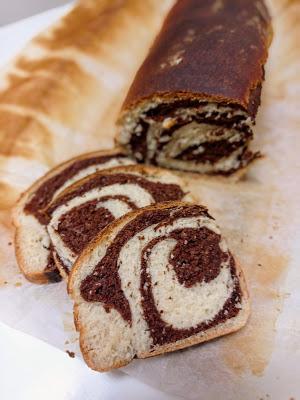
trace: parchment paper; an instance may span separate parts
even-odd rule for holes
[[[300,186],[300,121],[299,117],[300,81],[299,21],[300,11],[299,1],[280,3],[278,7],[273,7],[275,35],[268,64],[262,102],[257,121],[255,147],[261,149],[265,157],[252,166],[244,179],[237,183],[219,178],[207,178],[188,174],[190,189],[197,197],[201,203],[207,205],[227,237],[230,247],[243,267],[249,288],[252,304],[252,313],[248,325],[237,333],[182,351],[146,360],[137,360],[123,370],[128,373],[162,390],[191,399],[257,399],[290,399],[300,397],[300,270],[299,266],[300,212],[299,202]],[[60,349],[72,351],[80,358],[78,343],[72,320],[72,305],[66,294],[64,282],[55,285],[39,286],[28,283],[18,271],[13,251],[13,234],[9,210],[3,215],[0,231],[1,242],[0,267],[0,320],[8,325],[39,338]],[[115,121],[104,121],[106,125]]]

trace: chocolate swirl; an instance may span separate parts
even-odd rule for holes
[[[110,155],[104,155],[84,158],[79,160],[76,160],[61,171],[42,183],[24,207],[24,212],[34,215],[43,225],[44,221],[43,216],[40,212],[48,206],[53,199],[59,189],[69,180],[75,177],[79,172],[92,166],[100,166],[107,163],[112,160],[125,159],[126,157],[122,154],[112,154]]]
[[[106,250],[105,254],[94,269],[80,284],[81,295],[85,301],[101,302],[106,310],[116,309],[130,326],[136,323],[132,315],[138,311],[133,308],[132,297],[140,296],[141,315],[148,327],[153,346],[171,343],[208,329],[237,315],[240,309],[241,291],[236,273],[235,262],[231,254],[225,246],[213,220],[202,206],[186,205],[145,211],[130,221],[120,230]],[[199,299],[203,297],[204,305],[197,310],[193,326],[186,326],[184,313],[177,321],[176,313],[180,312],[173,307],[177,300],[182,301],[182,292],[188,297],[193,292],[195,296],[195,301],[200,304]],[[126,270],[140,269],[137,286],[133,282],[122,281],[121,276],[126,263]],[[137,246],[140,248],[139,265],[133,265],[136,261],[131,262],[128,255],[132,245],[132,258]],[[214,297],[213,306],[208,305],[209,296]],[[132,286],[138,287],[139,295],[133,291]],[[214,291],[217,287],[219,291],[217,295]],[[122,253],[126,247],[127,253]]]
[[[125,173],[120,173],[116,174],[94,174],[91,178],[93,179],[88,179],[80,186],[60,197],[49,206],[45,218],[50,215],[60,206],[73,199],[78,196],[81,196],[93,189],[101,189],[108,186],[117,185],[126,185],[131,184],[139,186],[150,194],[153,198],[155,202],[160,202],[176,200],[183,198],[184,194],[180,186],[173,184],[168,184],[157,181],[156,182],[149,180],[147,176],[145,177],[141,175]]]
[[[52,171],[48,177],[46,175],[34,192],[27,200],[23,209],[26,216],[33,216],[39,225],[37,235],[37,242],[39,239],[40,231],[43,231],[44,235],[48,236],[46,228],[47,223],[43,211],[59,193],[63,189],[69,186],[76,181],[98,170],[119,165],[135,164],[134,162],[119,152],[113,152],[109,154],[100,153],[90,153],[83,157],[74,159],[69,161]],[[44,270],[43,274],[49,282],[57,282],[61,280],[59,272],[55,265],[53,250],[52,245],[47,248],[43,246],[42,251],[48,251],[47,261],[40,267]]]
[[[115,173],[107,173],[95,174],[84,180],[54,202],[48,210],[48,215],[52,217],[48,227],[49,234],[60,261],[66,271],[71,268],[77,256],[90,241],[115,219],[131,211],[157,202],[181,200],[185,194],[179,185],[172,183],[165,183],[155,180],[150,176],[134,173]]]

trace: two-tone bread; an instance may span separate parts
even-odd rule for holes
[[[55,256],[56,263],[62,275],[66,278],[78,256],[89,242],[102,230],[116,219],[132,211],[155,203],[179,200],[192,200],[187,191],[184,182],[179,178],[170,172],[153,167],[139,166],[133,166],[117,167],[90,175],[71,186],[53,201],[46,211],[49,219],[47,227]]]
[[[75,264],[69,279],[69,292],[75,303],[74,312],[76,326],[80,334],[80,343],[83,356],[90,367],[98,371],[105,371],[126,365],[134,358],[144,358],[190,346],[238,330],[246,323],[249,312],[248,296],[242,272],[228,248],[214,220],[203,206],[178,202],[170,202],[137,210],[115,221],[86,248]]]
[[[52,245],[46,227],[47,221],[43,212],[56,197],[69,186],[86,176],[102,169],[125,165],[136,163],[117,149],[95,152],[81,155],[66,162],[58,166],[50,171],[31,186],[21,197],[14,211],[14,223],[16,227],[15,239],[17,260],[20,268],[26,278],[35,283],[42,283],[55,282],[61,279],[58,269],[56,268],[52,252]]]
[[[227,0],[180,0],[171,10],[148,56],[139,70],[125,100],[119,122],[119,133],[117,141],[131,155],[141,162],[159,165],[165,167],[211,174],[217,173],[227,175],[242,169],[260,155],[256,152],[251,152],[248,147],[253,137],[253,127],[260,102],[262,85],[264,78],[264,68],[272,35],[270,18],[263,1]]]

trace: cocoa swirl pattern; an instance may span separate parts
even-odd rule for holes
[[[36,233],[37,237],[37,242],[41,243],[40,236],[41,231],[47,239],[48,234],[46,228],[47,220],[44,215],[43,211],[59,193],[75,182],[90,174],[102,169],[123,165],[135,164],[135,162],[120,152],[115,151],[110,154],[102,152],[85,154],[87,155],[69,161],[50,172],[50,175],[45,177],[41,183],[27,201],[24,206],[24,213],[30,219],[31,216],[35,217],[38,228]],[[48,242],[44,238],[42,251],[47,252],[44,263],[42,263],[43,273],[47,278],[49,282],[57,282],[62,279],[55,264],[51,243],[46,247],[44,242]],[[33,228],[30,229],[33,233]]]
[[[52,217],[48,227],[50,237],[60,261],[66,271],[71,268],[78,255],[88,243],[100,232],[115,219],[131,211],[157,202],[177,200],[181,200],[185,194],[178,184],[161,182],[140,174],[120,173],[102,173],[93,175],[82,182],[60,197],[51,206],[48,212]]]
[[[228,250],[212,218],[203,207],[196,205],[186,205],[145,211],[126,224],[118,233],[106,250],[105,254],[95,267],[92,273],[81,282],[80,291],[84,301],[101,302],[108,312],[112,307],[117,310],[125,321],[134,329],[137,320],[141,318],[145,321],[151,339],[152,347],[177,341],[208,329],[237,315],[240,310],[241,292],[234,259]],[[192,305],[200,304],[193,316],[189,315],[188,304],[190,300]],[[129,269],[135,270],[139,270],[138,278],[132,273],[127,277]],[[184,298],[187,307],[179,309],[175,304],[181,304]],[[137,311],[133,298],[140,304]],[[137,258],[135,258],[136,249],[140,249]],[[130,262],[129,253],[134,260]]]
[[[58,229],[57,229],[63,241],[74,253],[79,254],[88,242],[92,240],[96,232],[98,232],[102,230],[115,219],[111,211],[106,207],[100,205],[111,200],[117,200],[123,203],[124,207],[128,206],[128,210],[131,211],[137,209],[137,206],[126,196],[117,195],[115,196],[105,196],[98,199],[90,201],[72,209],[61,217],[59,221]]]
[[[179,161],[190,162],[194,165],[204,163],[208,172],[212,172],[214,167],[209,167],[209,164],[218,168],[218,164],[224,157],[229,157],[236,152],[239,153],[237,157],[239,165],[250,161],[247,146],[253,138],[253,132],[247,122],[247,115],[243,115],[238,109],[229,109],[221,105],[214,105],[215,109],[212,113],[211,109],[212,105],[206,111],[207,103],[201,103],[195,104],[195,101],[179,101],[169,104],[164,104],[150,110],[144,115],[145,121],[141,117],[137,122],[138,132],[132,134],[128,145],[132,154],[138,161],[147,162],[157,165],[159,165],[165,157],[169,157]],[[175,146],[181,132],[185,126],[191,131],[198,129],[204,123],[202,131],[205,129],[210,132],[210,139],[205,138],[205,136],[201,139],[200,132],[198,139],[185,147],[182,140],[181,146]],[[231,174],[233,170],[223,171],[216,169],[218,173]],[[150,137],[153,142],[151,149],[146,148]],[[154,125],[155,126],[153,138],[151,131]],[[251,154],[252,159],[259,154]],[[231,141],[228,134],[231,130]],[[223,108],[223,113],[218,110]],[[160,131],[160,136],[156,133]],[[162,112],[158,111],[162,108]]]
[[[113,185],[113,184],[124,185],[131,184],[139,186],[151,195],[155,202],[161,202],[174,200],[182,198],[184,194],[181,188],[175,184],[167,184],[156,181],[155,183],[143,176],[138,174],[122,173],[118,173],[114,174],[95,174],[90,177],[90,179],[86,179],[83,184],[77,187],[73,190],[60,197],[50,205],[44,218],[50,215],[60,206],[76,197],[84,194],[93,189],[98,189]]]
[[[76,175],[85,170],[91,167],[96,168],[91,172],[95,172],[97,168],[106,168],[109,166],[116,166],[113,164],[109,164],[112,160],[116,163],[123,159],[126,163],[126,156],[119,154],[103,155],[84,158],[73,162],[64,169],[47,180],[39,187],[31,198],[26,204],[24,208],[25,212],[33,215],[42,223],[44,222],[43,215],[39,212],[44,209],[45,209],[57,193],[67,182],[73,178],[72,182],[76,181]],[[130,163],[134,163],[130,161]]]

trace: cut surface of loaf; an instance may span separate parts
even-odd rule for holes
[[[147,207],[130,213],[114,222],[89,244],[78,259],[71,273],[68,286],[69,292],[74,301],[74,317],[77,329],[80,334],[80,345],[85,360],[90,367],[98,371],[105,371],[126,365],[134,358],[144,358],[179,349],[199,343],[236,331],[246,323],[250,310],[247,290],[242,272],[228,248],[214,220],[203,206],[180,202],[170,202]]]
[[[66,190],[51,203],[46,211],[50,220],[47,227],[52,244],[56,263],[62,275],[66,278],[79,254],[90,241],[102,230],[116,219],[131,211],[159,202],[182,200],[191,200],[191,196],[186,193],[185,183],[179,178],[170,172],[158,168],[135,165],[133,166],[117,167],[90,175],[71,186]]]
[[[19,266],[26,278],[35,283],[46,283],[59,281],[61,277],[54,261],[51,242],[46,227],[46,222],[43,212],[50,202],[69,186],[86,176],[103,169],[124,165],[135,164],[135,162],[126,156],[119,150],[115,149],[84,154],[80,156],[63,163],[50,171],[31,186],[21,197],[14,211],[14,216],[13,220],[16,228],[15,238],[16,254]]]
[[[228,175],[242,169],[259,156],[259,153],[249,151],[249,145],[253,137],[253,127],[260,102],[262,83],[264,79],[264,68],[272,35],[270,18],[263,1],[225,0],[218,2],[207,0],[183,0],[176,3],[168,15],[147,57],[136,75],[123,106],[119,122],[120,126],[118,140],[119,144],[140,162],[171,168],[202,173]]]

